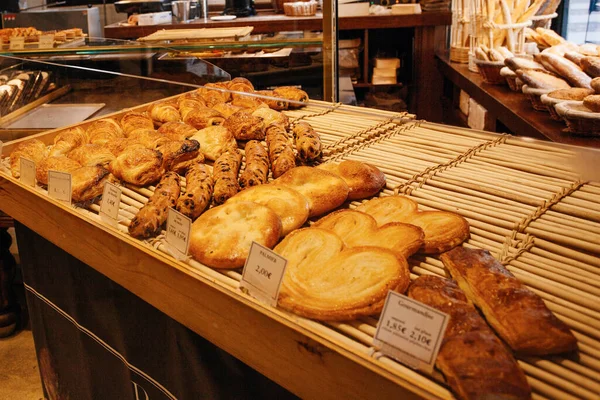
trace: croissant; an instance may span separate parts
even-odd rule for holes
[[[165,123],[158,129],[158,132],[163,134],[172,140],[184,140],[194,135],[198,131],[193,127],[183,122],[179,121],[174,121]]]
[[[200,145],[198,141],[194,140],[186,140],[184,141],[172,141],[166,142],[158,147],[157,150],[161,152],[163,156],[163,168],[165,171],[169,171],[179,164],[193,159],[197,158],[200,153]]]
[[[314,130],[311,125],[306,122],[299,122],[294,126],[293,131],[298,156],[300,160],[306,163],[312,162],[320,158],[322,151],[322,147],[320,137]]]
[[[87,128],[86,132],[89,138],[89,143],[100,144],[106,144],[107,142],[117,138],[121,138],[125,136],[123,130],[116,120],[109,118],[97,120],[93,123]]]
[[[236,106],[230,103],[220,103],[215,105],[212,107],[215,111],[216,110],[222,114],[225,118],[227,118],[232,115],[238,111],[240,111],[244,108]]]
[[[223,83],[209,83],[204,85],[204,87],[199,88],[198,92],[202,97],[205,101],[206,105],[210,107],[214,106],[215,104],[227,102],[231,99],[230,93],[227,90],[227,84]]]
[[[185,118],[189,112],[193,110],[198,109],[206,108],[206,105],[202,102],[197,101],[193,99],[184,99],[179,101],[178,104],[179,111],[182,120],[185,120]]]
[[[246,188],[266,183],[269,171],[269,159],[267,151],[259,141],[252,140],[247,142],[245,148],[245,158],[246,156],[245,168],[240,177],[239,181],[241,188]]]
[[[147,129],[154,130],[154,125],[152,119],[146,115],[141,113],[135,112],[127,112],[121,119],[120,123],[125,135],[125,136],[129,136],[132,131],[139,129]]]
[[[170,139],[164,135],[159,133],[153,129],[138,129],[132,132],[128,138],[130,142],[135,143],[141,144],[149,149],[156,149],[160,146],[170,141]]]
[[[92,166],[84,166],[71,172],[72,178],[71,184],[72,186],[72,200],[75,202],[83,202],[91,200],[101,195],[104,188],[104,183],[110,178],[110,172],[105,168],[98,165]]]
[[[83,144],[88,142],[88,137],[85,131],[80,127],[76,127],[74,128],[68,129],[57,134],[57,135],[54,139],[54,145],[50,148],[49,153],[49,157],[55,157],[65,155],[73,149]]]
[[[51,170],[64,172],[71,173],[75,170],[81,167],[81,164],[65,156],[50,156],[45,158],[36,164],[36,178],[37,182],[43,185],[48,185],[48,171]]]
[[[227,85],[228,89],[232,91],[245,92],[252,92],[254,91],[254,87],[252,83],[248,79],[241,77],[236,77],[227,83]],[[234,96],[235,98],[235,94],[233,94]]]
[[[128,229],[130,235],[136,238],[148,238],[159,234],[168,216],[168,209],[175,206],[177,200],[180,194],[180,178],[175,172],[168,172],[162,177],[153,194],[145,205],[138,212],[131,222]]]
[[[110,141],[103,146],[112,153],[115,157],[119,155],[129,146],[135,144],[140,144],[128,138],[117,138]]]
[[[110,163],[108,168],[112,174],[121,180],[135,185],[142,186],[157,182],[163,174],[162,163],[163,163],[162,154],[158,151],[149,149],[140,144],[131,145],[126,148]]]
[[[262,97],[259,99],[269,106],[273,110],[287,110],[290,104],[284,99],[275,99],[276,96],[273,90],[259,90],[254,93],[267,97]],[[270,97],[272,98],[265,98]]]
[[[273,90],[274,97],[282,98],[290,101],[288,108],[300,108],[304,106],[302,103],[307,103],[309,99],[308,94],[304,91],[295,87],[291,86],[283,86],[277,88]]]
[[[285,130],[281,126],[274,124],[267,126],[266,133],[266,140],[269,152],[269,157],[271,164],[272,174],[273,178],[277,178],[289,170],[295,167],[295,156],[291,145],[289,141]]]
[[[264,123],[262,118],[254,116],[245,111],[238,111],[225,120],[223,126],[230,130],[234,137],[239,140],[261,140],[265,138]]]
[[[177,105],[180,110],[181,107],[181,103],[190,100],[198,104],[198,107],[205,107],[206,103],[204,99],[201,95],[197,90],[194,91],[185,93],[177,98]]]
[[[162,103],[154,103],[149,106],[147,111],[152,119],[157,122],[161,124],[167,122],[178,121],[182,118],[177,108],[171,103],[164,102]]]
[[[237,148],[230,148],[216,160],[213,168],[214,188],[213,199],[214,203],[218,205],[223,203],[238,192],[240,188],[238,184],[237,177],[242,160],[242,156]]]
[[[45,158],[47,152],[45,143],[37,139],[32,139],[20,143],[13,151],[10,155],[10,164],[12,176],[16,178],[20,178],[20,158],[23,157],[35,162],[37,164]]]
[[[262,118],[266,127],[272,124],[277,124],[281,126],[284,130],[288,129],[290,124],[289,119],[286,115],[282,113],[269,108],[264,107],[260,107],[253,111],[252,115]]]
[[[264,107],[268,108],[268,106],[262,99],[255,97],[241,95],[237,95],[237,96],[233,98],[231,104],[235,106],[240,107],[244,109],[248,109],[252,111],[260,107]]]
[[[185,114],[183,121],[197,129],[202,129],[211,126],[217,125],[221,125],[225,119],[219,112],[210,108],[202,108],[200,109],[195,109],[191,110]]]
[[[213,193],[214,183],[213,179],[209,171],[207,166],[201,163],[194,163],[188,170],[186,174],[186,192],[180,196],[177,202],[176,209],[193,220],[194,220],[208,207]]]
[[[115,157],[111,151],[107,147],[97,144],[86,144],[72,150],[67,156],[81,164],[83,166],[87,166],[104,165],[110,163]]]

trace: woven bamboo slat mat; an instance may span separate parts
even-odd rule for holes
[[[600,386],[600,183],[582,183],[567,166],[575,151],[569,147],[429,123],[411,120],[411,115],[385,112],[358,112],[356,107],[313,102],[306,108],[286,112],[294,123],[304,120],[310,123],[323,138],[324,162],[350,159],[374,163],[387,175],[387,184],[381,195],[404,194],[417,201],[423,210],[436,209],[458,212],[471,223],[471,236],[465,246],[487,248],[518,278],[544,299],[549,308],[571,327],[579,343],[579,355],[571,359],[563,357],[522,358],[518,361],[526,373],[536,399],[557,399],[568,398],[599,399]],[[349,350],[397,375],[408,377],[426,387],[433,397],[452,398],[440,374],[422,375],[379,353],[372,342],[377,322],[376,316],[343,323],[320,323],[291,315],[297,324],[323,336],[343,342]],[[129,222],[152,194],[155,187],[141,188],[125,185],[120,206],[119,232],[126,235]],[[185,263],[189,270],[237,291],[241,277],[240,271],[216,271],[188,258]],[[447,276],[438,257],[417,255],[409,260],[413,279],[424,274]],[[158,251],[169,254],[163,235],[145,242]],[[99,221],[99,204],[95,203],[77,211]],[[354,202],[348,206],[355,207],[360,203]]]

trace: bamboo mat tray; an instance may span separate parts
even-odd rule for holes
[[[544,299],[549,308],[573,330],[579,345],[579,357],[519,358],[533,391],[533,399],[600,398],[600,182],[583,183],[566,165],[576,152],[572,147],[452,127],[413,120],[410,115],[384,112],[321,102],[311,102],[309,106],[299,110],[286,112],[294,121],[307,120],[321,135],[324,147],[324,162],[350,159],[368,162],[378,166],[387,175],[387,185],[381,195],[405,194],[418,202],[421,208],[453,211],[463,215],[471,225],[471,236],[464,246],[487,248],[518,278]],[[410,388],[421,396],[431,398],[453,398],[439,373],[428,376],[416,372],[379,353],[371,344],[378,318],[368,317],[342,323],[318,323],[280,310],[262,306],[301,329],[306,329],[322,338],[343,344],[344,349],[376,369],[411,383]],[[152,193],[155,187],[141,188],[125,185],[120,208],[120,220],[117,227],[105,227],[128,239],[127,227],[131,219]],[[239,294],[240,271],[215,271],[189,258],[178,265]],[[416,256],[409,259],[413,279],[424,274],[447,276],[437,256]],[[104,224],[98,215],[99,204],[91,204],[75,210],[82,218]],[[164,256],[169,254],[162,235],[144,243],[150,250]],[[58,130],[40,135],[48,144]],[[7,143],[3,154],[7,155],[15,143]],[[3,170],[2,176],[20,185]],[[44,197],[48,194],[40,187],[35,190]],[[353,208],[360,203],[354,202],[347,206]]]

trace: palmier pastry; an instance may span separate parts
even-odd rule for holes
[[[172,140],[184,140],[189,138],[194,135],[198,131],[193,127],[183,122],[179,121],[175,121],[169,122],[163,124],[158,130],[159,133],[163,134]]]
[[[198,131],[189,139],[197,140],[200,144],[200,150],[208,160],[215,160],[225,151],[229,148],[236,147],[237,144],[233,135],[228,129],[222,126],[213,126]]]
[[[244,111],[238,111],[225,120],[223,126],[230,130],[235,138],[239,140],[261,140],[265,138],[264,123],[262,118],[254,116]]]
[[[393,290],[403,293],[410,282],[408,265],[405,259],[399,258],[390,250],[374,247],[360,247],[345,249],[342,240],[334,233],[318,228],[306,228],[292,232],[273,250],[287,259],[286,271],[282,282],[278,304],[280,307],[305,317],[321,320],[350,320],[362,316],[375,314],[381,311],[388,291]]]
[[[168,217],[168,209],[174,207],[180,194],[180,178],[175,172],[167,172],[162,178],[147,203],[143,206],[132,220],[128,229],[130,235],[136,238],[146,238],[154,236],[160,233]]]
[[[164,171],[162,167],[163,162],[162,155],[159,151],[149,149],[139,144],[129,146],[122,151],[117,158],[109,164],[109,169],[111,173],[121,180],[135,185],[142,186],[148,185],[157,182],[162,176]]]
[[[252,113],[252,115],[259,117],[263,119],[264,123],[267,127],[272,124],[276,124],[280,126],[285,130],[290,126],[289,119],[285,114],[266,107],[261,107],[256,109]]]
[[[308,94],[304,91],[295,87],[289,86],[282,86],[284,87],[279,87],[273,90],[274,96],[280,98],[285,99],[290,101],[288,105],[289,108],[300,108],[304,106],[308,102],[309,98]]]
[[[37,182],[43,185],[48,185],[48,171],[51,170],[63,172],[71,173],[75,170],[81,167],[81,164],[65,156],[58,156],[56,157],[50,156],[45,158],[36,164],[36,178]]]
[[[319,165],[318,167],[340,175],[348,185],[350,190],[348,200],[355,200],[367,198],[376,194],[384,187],[386,182],[385,175],[376,167],[370,164],[357,161],[347,160],[340,163],[327,163]]]
[[[105,165],[111,162],[115,157],[111,151],[107,147],[97,144],[86,144],[72,150],[68,155],[68,157],[78,162],[83,166]]]
[[[531,391],[524,374],[510,351],[489,327],[472,304],[453,281],[436,276],[428,275],[417,278],[412,282],[408,290],[409,297],[445,313],[450,317],[436,361],[436,366],[444,375],[449,385],[458,398],[466,400],[473,400],[486,398],[509,399],[530,399]]]
[[[10,164],[12,176],[16,178],[20,178],[20,158],[23,157],[35,162],[36,165],[46,157],[47,150],[46,149],[46,144],[37,139],[30,139],[19,144],[10,154]]]
[[[306,122],[299,122],[293,127],[293,131],[298,157],[303,163],[310,163],[320,159],[322,152],[322,147],[320,137],[317,132],[315,132],[311,125]]]
[[[269,158],[266,150],[260,142],[252,139],[251,141],[247,142],[245,148],[245,168],[240,177],[239,182],[241,188],[246,188],[266,183],[269,171]]]
[[[243,108],[241,107],[236,106],[230,103],[221,103],[214,105],[212,108],[217,111],[221,113],[223,117],[227,118],[239,111],[243,110]]]
[[[48,155],[51,157],[55,157],[65,155],[75,148],[84,144],[88,142],[88,137],[85,131],[80,127],[74,127],[60,132],[54,139],[54,145],[50,149]]]
[[[406,222],[413,225],[419,226],[425,233],[425,237],[423,246],[420,251],[426,254],[432,254],[444,252],[449,250],[465,241],[469,236],[469,225],[466,219],[455,213],[443,211],[423,211],[411,215]]]
[[[86,131],[89,138],[89,142],[93,144],[98,144],[103,145],[110,141],[115,139],[124,137],[124,133],[121,127],[118,122],[111,118],[104,118],[94,122],[88,127]]]
[[[255,93],[266,97],[261,97],[260,100],[266,103],[270,109],[275,110],[288,110],[289,103],[284,99],[278,99],[273,90],[261,90],[259,91],[255,91]]]
[[[186,140],[182,141],[169,141],[159,146],[157,150],[162,153],[163,161],[163,169],[166,171],[172,171],[176,166],[180,166],[183,163],[197,158],[200,153],[200,144],[195,140]]]
[[[269,157],[271,165],[272,173],[273,178],[278,178],[291,169],[295,167],[295,157],[292,146],[288,138],[284,127],[276,124],[273,124],[266,127],[266,141],[269,153]]]
[[[547,308],[543,300],[524,285],[516,278],[486,250],[472,249],[458,247],[441,255],[441,259],[444,265],[470,300],[480,309],[490,325],[516,353],[530,355],[542,355],[557,354],[577,350],[577,341],[567,326]]]
[[[215,104],[228,102],[231,98],[230,94],[227,90],[227,84],[209,83],[200,88],[197,90],[204,100],[207,106],[210,107],[214,106]]]
[[[273,182],[289,187],[298,191],[308,199],[310,211],[309,216],[312,217],[324,214],[342,205],[347,199],[349,190],[348,186],[342,178],[338,175],[325,170],[304,166],[291,169]]]
[[[237,148],[230,148],[222,154],[219,157],[215,162],[213,168],[214,189],[213,196],[214,203],[218,205],[223,203],[228,199],[236,194],[240,189],[237,178],[243,156]]]
[[[418,204],[410,198],[403,196],[387,196],[372,199],[358,206],[356,210],[364,212],[374,217],[379,227],[390,222],[406,222],[410,216],[418,211]]]
[[[136,112],[129,112],[122,116],[120,123],[125,136],[129,136],[131,132],[132,132],[138,129],[145,129],[154,130],[154,124],[151,118],[144,114]]]
[[[153,129],[136,129],[129,134],[128,140],[132,143],[140,144],[149,149],[156,149],[161,146],[170,141],[170,139],[164,135],[159,133]]]
[[[214,186],[214,182],[210,172],[205,164],[199,163],[195,163],[187,170],[186,177],[186,192],[181,194],[177,202],[176,209],[193,220],[194,220],[209,206],[213,191]]]
[[[72,201],[77,202],[83,202],[91,200],[99,196],[103,193],[105,183],[110,176],[110,172],[102,166],[98,165],[89,165],[78,168],[71,172]]]
[[[197,129],[203,129],[210,126],[219,125],[223,124],[225,118],[217,111],[213,109],[209,108],[201,108],[197,109],[193,109],[186,113],[183,118],[183,121]]]
[[[313,226],[331,231],[337,234],[344,242],[347,247],[372,246],[386,248],[393,251],[396,254],[402,257],[407,258],[418,251],[424,242],[424,233],[422,229],[416,226],[402,223],[394,222],[386,224],[378,228],[375,219],[369,215],[360,211],[344,209],[345,210],[339,210],[324,217],[317,221]]]
[[[286,235],[292,231],[302,226],[307,220],[309,213],[309,209],[308,200],[297,191],[282,185],[274,184],[255,186],[240,192],[228,200],[227,203],[251,201],[257,203],[267,206],[277,214],[281,220],[282,226],[282,236]]]
[[[210,209],[200,216],[192,225],[189,251],[193,258],[209,267],[218,268],[238,268],[243,266],[248,255],[252,242],[256,242],[271,249],[279,239],[281,231],[281,222],[276,214],[268,207],[252,202],[237,202],[229,203]]]
[[[153,120],[159,123],[159,125],[166,122],[171,122],[178,121],[182,118],[178,110],[173,103],[163,102],[161,103],[154,103],[148,106],[147,112]]]

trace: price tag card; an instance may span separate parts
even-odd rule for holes
[[[272,306],[276,306],[280,288],[285,272],[287,260],[266,247],[254,242],[253,242],[243,270],[242,279],[240,283],[240,287],[246,289],[250,295]]]
[[[188,217],[174,209],[170,208],[168,212],[166,235],[166,240],[168,245],[173,252],[175,257],[182,260],[187,258],[192,221]]]
[[[49,170],[48,173],[48,193],[50,197],[63,202],[71,203],[72,190],[71,183],[71,174],[65,172]]]
[[[112,225],[116,225],[118,222],[120,199],[121,199],[122,191],[118,186],[110,182],[106,182],[104,186],[101,204],[100,205],[100,214],[101,218]]]
[[[35,162],[29,159],[20,156],[20,181],[26,185],[35,187],[35,183],[36,169]]]
[[[447,314],[393,291],[389,291],[378,325],[374,339],[375,346],[380,347],[382,352],[414,368],[431,373],[438,353],[449,318]]]
[[[41,35],[39,38],[39,47],[40,49],[44,49],[53,48],[54,46],[54,36],[53,34],[50,34],[46,35]]]
[[[12,50],[23,50],[25,46],[25,37],[11,37],[9,41],[9,49]]]

